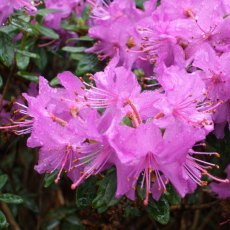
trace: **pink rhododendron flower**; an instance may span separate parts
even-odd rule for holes
[[[139,58],[140,54],[139,52],[136,52],[140,41],[140,37],[136,29],[136,25],[145,17],[149,17],[149,12],[144,12],[140,10],[135,7],[135,2],[131,0],[118,1],[116,0],[110,3],[106,3],[105,1],[90,1],[92,5],[92,25],[89,31],[89,35],[94,38],[98,40],[92,48],[88,49],[88,52],[92,52],[98,54],[99,59],[104,59],[108,57],[113,57],[119,54],[119,59],[122,64],[126,67],[131,67],[135,61]],[[127,28],[124,30],[123,28]]]
[[[164,70],[160,77],[159,82],[162,83],[163,89],[165,89],[165,94],[162,94],[161,98],[153,106],[159,110],[159,118],[161,118],[157,120],[160,126],[165,127],[173,123],[186,123],[186,126],[190,126],[200,128],[205,128],[207,133],[213,130],[213,123],[210,114],[216,106],[211,104],[214,104],[205,98],[206,90],[203,80],[202,81],[199,73],[188,74],[184,71],[174,66]]]
[[[7,123],[0,130],[13,130],[17,135],[29,134],[26,146],[39,149],[39,159],[35,169],[38,173],[58,173],[54,182],[58,183],[64,171],[72,182],[71,188],[75,189],[88,178],[112,167],[116,168],[117,178],[116,197],[126,196],[134,201],[137,187],[145,193],[144,204],[148,205],[150,193],[155,200],[159,200],[162,194],[166,192],[168,183],[172,184],[181,197],[193,192],[199,186],[207,186],[207,177],[219,183],[211,183],[211,188],[221,199],[229,196],[229,185],[230,167],[228,167],[228,179],[220,179],[210,173],[209,169],[220,167],[205,160],[205,156],[220,157],[217,152],[206,152],[204,148],[207,135],[213,131],[219,139],[223,137],[225,126],[230,124],[230,43],[229,22],[230,4],[224,0],[188,0],[172,1],[162,0],[158,7],[156,0],[145,1],[143,9],[138,9],[134,0],[117,1],[101,0],[87,0],[90,8],[89,29],[89,36],[95,39],[96,43],[86,51],[97,54],[100,60],[108,59],[105,69],[93,74],[87,73],[78,78],[69,71],[58,74],[59,87],[51,87],[44,77],[39,77],[39,92],[33,89],[23,94],[27,105],[20,101],[15,103],[21,116],[17,114],[11,125]],[[62,20],[67,19],[73,14],[77,14],[87,2],[78,0],[64,1],[44,0],[46,8],[56,10],[45,17],[45,25],[57,30],[62,34],[69,36],[61,27]],[[0,1],[1,23],[16,9],[25,9],[31,13],[35,5],[27,1],[16,0],[10,5],[5,1]],[[3,121],[9,116],[2,107],[1,113]]]

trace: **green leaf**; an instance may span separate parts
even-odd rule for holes
[[[2,26],[0,28],[0,32],[2,32],[8,35],[11,33],[15,32],[17,29],[14,25],[8,24],[10,25]]]
[[[32,82],[33,82],[37,83],[39,78],[37,78],[39,77],[31,73],[24,71],[18,71],[17,74],[18,75],[23,78]]]
[[[77,209],[75,207],[69,206],[63,206],[56,208],[49,212],[48,217],[50,219],[55,219],[62,220],[71,215],[75,213]]]
[[[167,224],[169,222],[170,216],[170,208],[168,203],[166,199],[165,198],[161,198],[158,202],[154,201],[152,197],[150,197],[148,205],[146,208],[146,210],[149,216],[152,220],[155,220],[162,224]]]
[[[114,170],[109,170],[111,171],[108,171],[103,179],[98,183],[99,187],[96,198],[94,199],[92,203],[94,208],[96,208],[97,209],[99,213],[101,213],[105,211],[110,207],[118,203],[119,201],[120,200],[115,198],[116,186],[116,175]]]
[[[72,225],[80,227],[82,227],[80,219],[75,215],[70,215],[72,216],[68,216],[65,220]]]
[[[0,61],[5,65],[9,67],[11,65],[12,65],[14,57],[14,44],[9,36],[2,32],[0,32]]]
[[[38,25],[34,25],[34,27],[38,32],[47,37],[54,39],[59,39],[59,35],[53,30],[52,29],[36,24]]]
[[[65,30],[70,31],[76,32],[78,27],[77,26],[76,22],[75,24],[70,24],[69,21],[62,21],[61,24],[61,28]]]
[[[29,51],[16,49],[16,52],[22,55],[32,58],[40,58],[38,54],[30,52]]]
[[[18,69],[22,70],[26,69],[29,64],[30,60],[30,57],[24,55],[20,53],[16,53],[16,62]]]
[[[5,174],[4,174],[0,176],[0,189],[2,189],[6,183],[8,179],[8,176]]]
[[[129,205],[126,205],[124,211],[124,217],[127,218],[132,217],[136,217],[141,216],[141,212],[140,211],[137,207],[133,207]]]
[[[83,41],[90,42],[94,40],[94,39],[86,35],[87,36],[84,36],[73,38],[68,39],[67,42],[68,43],[72,41]]]
[[[50,174],[46,174],[44,178],[44,187],[47,188],[52,184],[53,184],[57,176],[58,172],[56,169],[54,172]]]
[[[96,194],[96,188],[95,190],[96,185],[96,181],[97,181],[95,177],[91,177],[84,183],[79,186],[76,191],[76,206],[81,209],[84,208],[85,208],[91,205],[94,198],[95,198]]]
[[[43,71],[46,66],[48,61],[47,56],[45,49],[46,48],[42,48],[36,47],[34,51],[35,52],[39,55],[40,58],[39,59],[35,59],[33,60],[36,65],[39,69],[41,71]]]
[[[143,5],[146,0],[135,0],[136,2],[136,6],[141,9],[143,9]]]
[[[23,201],[23,206],[35,213],[39,213],[40,211],[37,203],[36,202],[36,194],[24,194],[22,195]]]
[[[36,13],[36,15],[45,16],[46,16],[50,13],[60,12],[59,11],[61,10],[53,9],[47,9],[43,8],[45,9],[38,9]]]
[[[132,120],[128,117],[127,116],[123,118],[122,123],[124,125],[131,127],[133,127]]]
[[[27,23],[29,23],[31,19],[30,15],[26,14],[25,14],[22,12],[19,11],[15,14],[17,19]]]
[[[79,61],[78,66],[77,64],[76,75],[78,75],[78,76],[88,72],[90,72],[90,73],[99,71],[101,69],[99,65],[99,62],[96,56],[97,55],[91,54],[85,54]]]
[[[74,53],[81,53],[85,51],[85,47],[76,47],[66,46],[62,48],[62,50],[67,52]]]
[[[54,78],[50,81],[50,86],[52,86],[53,87],[58,85],[59,83],[60,85],[59,79],[56,77]]]
[[[6,193],[4,194],[0,194],[0,201],[2,201],[6,203],[16,204],[20,204],[23,203],[23,200],[20,196],[12,194]]]
[[[26,21],[19,18],[12,18],[10,22],[13,26],[17,28],[21,31],[26,32],[30,34],[35,34],[38,32],[34,29],[34,25],[33,25],[30,23]]]
[[[30,58],[34,58],[36,59],[41,58],[36,53],[28,52],[30,51],[16,49],[16,61],[17,67],[21,70],[25,70],[29,64],[30,60]]]
[[[181,199],[177,192],[176,191],[173,187],[172,185],[168,185],[167,188],[167,190],[165,194],[164,195],[164,196],[168,201],[171,205],[176,205],[181,203]]]
[[[8,223],[5,216],[1,210],[0,213],[0,229],[7,228],[9,224]]]
[[[47,230],[52,230],[57,228],[55,227],[58,227],[60,223],[60,221],[58,220],[51,220],[47,222],[46,222],[43,227],[42,229]]]
[[[72,224],[67,221],[63,221],[61,226],[61,230],[67,230],[65,229],[72,230],[84,230],[85,229],[83,225],[79,224],[81,225],[76,225]]]
[[[200,193],[198,192],[191,194],[189,196],[188,195],[186,200],[187,204],[194,204],[199,203],[200,197]],[[196,189],[199,190],[199,189],[200,188]]]

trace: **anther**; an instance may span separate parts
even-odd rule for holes
[[[53,121],[58,123],[62,126],[65,127],[67,124],[67,122],[60,118],[59,118],[53,114],[51,113],[50,112],[50,116]]]

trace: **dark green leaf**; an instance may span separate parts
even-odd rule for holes
[[[53,87],[58,85],[60,83],[57,77],[53,78],[50,82],[50,85]]]
[[[126,218],[131,217],[135,217],[135,216],[137,217],[141,215],[141,213],[139,209],[138,208],[127,205],[125,208],[124,213],[124,217]]]
[[[37,34],[37,32],[34,28],[32,24],[18,18],[12,18],[11,23],[13,26],[24,32],[26,32],[30,34]]]
[[[39,25],[34,25],[34,27],[37,31],[46,37],[48,37],[54,39],[59,39],[59,35],[53,30],[49,28]]]
[[[88,36],[81,36],[83,37],[79,37],[78,40],[81,41],[93,41],[94,39]]]
[[[13,25],[9,24],[10,25],[2,26],[0,28],[0,32],[2,32],[8,35],[11,33],[15,32],[17,29],[18,28]]]
[[[69,223],[76,226],[82,226],[79,218],[75,215],[70,215],[72,216],[68,216],[65,220]]]
[[[5,174],[4,174],[0,176],[0,189],[2,189],[6,183],[8,179],[8,176]]]
[[[14,55],[14,45],[11,38],[9,36],[2,32],[0,32],[0,60],[4,65],[9,66],[13,63]]]
[[[112,170],[107,172],[105,177],[98,183],[99,187],[96,198],[94,199],[92,203],[95,208],[97,209],[99,213],[101,213],[105,211],[110,207],[118,203],[119,201],[119,200],[115,198],[116,186],[116,176],[115,171]]]
[[[62,230],[83,230],[85,229],[83,225],[80,222],[80,220],[78,224],[77,223],[73,218],[77,218],[76,216],[72,216],[67,218],[66,219],[66,220],[62,222],[61,229]],[[72,220],[69,219],[71,218]],[[68,221],[70,220],[71,222]]]
[[[29,52],[30,51],[16,49],[16,52],[22,55],[32,58],[39,58],[39,55],[35,53]]]
[[[51,220],[47,222],[46,222],[43,227],[42,229],[47,230],[52,230],[56,228],[58,225],[59,227],[60,221],[58,220]]]
[[[93,38],[92,38],[88,36],[80,36],[82,37],[71,38],[67,40],[67,42],[76,41],[85,41],[89,42],[93,41]]]
[[[8,223],[5,216],[1,210],[0,212],[0,229],[2,229],[7,228],[9,224]]]
[[[29,23],[31,19],[30,15],[26,14],[25,14],[22,12],[18,11],[15,15],[16,15],[17,20],[19,20],[23,21],[27,23]]]
[[[75,207],[63,206],[61,207],[59,207],[53,210],[48,214],[50,220],[51,219],[56,219],[61,220],[67,217],[68,216],[69,216],[76,212],[76,208]]]
[[[70,31],[76,32],[77,28],[77,24],[71,24],[67,21],[62,21],[61,26],[61,28],[65,30]]]
[[[126,117],[123,118],[122,123],[123,124],[130,127],[133,127],[132,120],[130,118],[126,116]]]
[[[99,71],[100,70],[99,66],[99,62],[96,56],[92,54],[85,54],[79,61],[76,72],[76,76],[77,74],[78,76],[88,72],[92,73],[93,72]]]
[[[36,65],[39,69],[39,70],[43,71],[43,70],[46,66],[48,61],[47,59],[47,55],[45,49],[46,48],[40,48],[36,47],[34,51],[35,52],[39,55],[40,58],[39,59],[35,59],[33,60]]]
[[[20,196],[12,194],[6,193],[4,194],[0,194],[0,201],[2,201],[6,203],[19,204],[23,203],[23,200]]]
[[[54,13],[60,11],[56,9],[38,9],[36,13],[36,15],[45,16],[46,16],[50,13]]]
[[[95,177],[91,177],[84,183],[79,186],[76,191],[76,204],[78,208],[85,208],[91,205],[94,198],[95,198],[96,194],[96,188],[95,190],[96,185],[96,181],[97,181]]]
[[[74,53],[80,53],[84,52],[85,48],[86,47],[76,47],[66,46],[62,48],[62,50],[67,52]]]
[[[57,176],[58,172],[57,170],[55,171],[54,172],[50,174],[46,174],[44,178],[44,187],[47,188],[52,184],[53,184]]]
[[[20,53],[16,53],[16,62],[18,69],[22,70],[26,69],[29,64],[30,60],[30,57],[24,55]]]
[[[143,5],[146,0],[135,0],[136,2],[137,7],[143,9]]]
[[[187,197],[187,203],[190,204],[195,204],[199,202],[200,198],[200,194],[198,193],[195,193],[191,194],[191,195]]]
[[[146,208],[147,212],[148,213],[150,218],[157,221],[162,224],[167,224],[169,222],[170,216],[170,208],[168,203],[166,199],[164,198],[162,198],[158,201],[157,202],[152,199],[152,197],[150,197],[148,205]]]
[[[35,195],[27,194],[26,194],[22,196],[23,200],[23,206],[35,213],[39,213],[39,208],[37,204],[36,203],[35,197],[36,197]]]
[[[16,75],[18,75],[23,78],[32,82],[36,82],[37,83],[39,78],[37,78],[39,77],[31,73],[24,71],[20,71],[16,73],[18,74]]]
[[[171,205],[176,205],[181,203],[181,199],[177,192],[176,191],[173,187],[174,186],[171,185],[167,186],[167,191],[164,195],[164,196],[168,201]]]

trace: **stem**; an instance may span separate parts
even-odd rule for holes
[[[65,204],[65,200],[63,196],[62,190],[59,188],[57,190],[57,198],[58,204],[63,205]]]
[[[213,202],[197,205],[187,205],[183,206],[184,209],[204,209],[209,208],[218,203],[218,201],[213,201]],[[183,205],[174,205],[169,208],[172,210],[178,210],[182,209],[182,206]]]
[[[11,66],[10,72],[5,85],[3,90],[1,99],[0,100],[0,111],[2,110],[2,106],[4,98],[5,97],[7,92],[9,88],[10,82],[14,72],[15,67],[15,63],[13,63],[12,68]]]
[[[2,202],[1,201],[0,206],[6,216],[7,219],[12,228],[12,229],[17,230],[21,230],[19,226],[15,220],[15,219],[8,206],[8,205]]]

